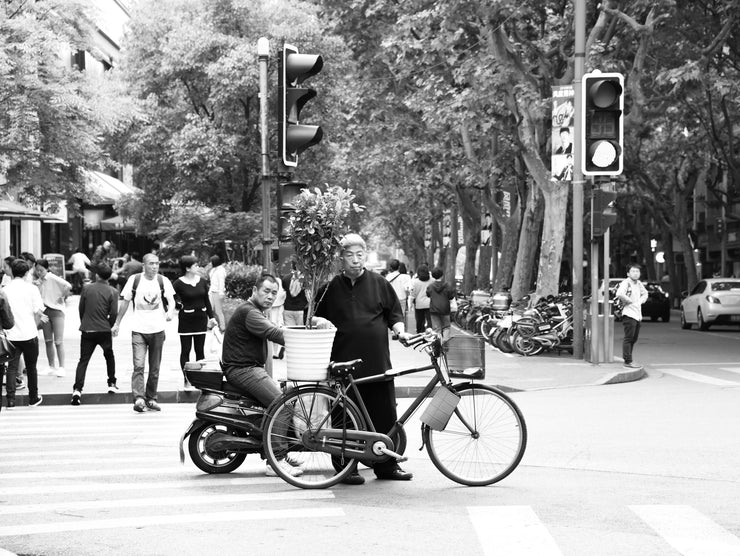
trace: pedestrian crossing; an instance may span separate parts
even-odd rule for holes
[[[210,551],[198,544],[205,528],[230,527],[253,531],[301,531],[318,545],[306,545],[305,554],[318,554],[326,524],[336,522],[342,538],[356,534],[357,517],[368,511],[390,513],[398,510],[391,495],[365,507],[346,494],[359,492],[342,486],[326,490],[302,490],[288,486],[279,479],[264,476],[264,463],[256,456],[250,456],[238,472],[226,475],[205,475],[188,462],[178,466],[177,441],[192,417],[192,405],[165,405],[162,414],[129,415],[130,406],[95,406],[22,409],[0,415],[0,555],[4,548],[15,554],[64,554],[140,553],[145,554],[244,553],[248,551]],[[415,553],[434,553],[434,531],[444,531],[446,523],[454,524],[454,535],[467,536],[472,544],[468,554],[519,556],[551,556],[608,553],[573,550],[572,534],[557,520],[557,511],[547,504],[480,504],[481,500],[497,501],[517,487],[509,485],[502,490],[495,487],[474,492],[490,492],[490,497],[475,497],[475,503],[447,507],[435,524],[425,512],[413,519],[428,546]],[[644,554],[680,554],[688,556],[740,556],[740,527],[690,505],[615,503],[611,511],[627,536],[656,550],[621,552],[633,556]],[[163,530],[179,540],[192,535],[193,550],[174,549],[174,544],[147,551],[129,550],[123,542],[120,553],[99,547],[100,539],[118,535],[128,541],[160,534]],[[583,527],[582,533],[595,547],[603,542],[598,531]],[[366,554],[374,551],[345,548],[325,551],[340,554]],[[374,545],[362,544],[363,548],[383,547],[383,535],[372,534]],[[55,543],[76,543],[76,550],[54,549]],[[422,492],[425,486],[422,481],[411,483],[412,491]],[[587,511],[574,509],[575,518],[588,520]],[[273,553],[264,546],[252,553]],[[88,547],[77,541],[80,537],[92,544]],[[418,470],[423,459],[414,461]],[[80,445],[78,436],[89,442]],[[389,485],[373,485],[376,490]]]
[[[684,364],[680,366],[656,365],[650,365],[648,370],[653,371],[684,380],[715,386],[726,388],[740,387],[740,366],[734,365],[715,365],[711,366],[704,363],[696,366],[701,368],[695,368],[687,369],[688,365]]]

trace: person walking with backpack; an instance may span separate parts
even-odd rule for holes
[[[450,336],[451,319],[450,318],[451,311],[450,300],[454,298],[456,292],[443,279],[444,274],[442,268],[436,267],[431,274],[434,281],[428,286],[426,292],[430,300],[430,318],[434,331],[440,334],[443,341],[447,341]]]
[[[630,263],[627,268],[627,277],[618,286],[615,296],[623,305],[622,314],[622,320],[624,332],[623,345],[623,367],[630,369],[642,369],[641,365],[633,361],[633,348],[638,339],[642,317],[642,305],[648,298],[647,290],[640,280],[641,269],[637,263]]]
[[[114,325],[111,331],[113,336],[117,336],[121,321],[127,312],[129,305],[133,302],[133,310],[131,322],[132,337],[133,369],[131,384],[134,401],[133,411],[143,412],[147,409],[154,411],[162,410],[157,402],[158,379],[165,334],[166,322],[171,321],[175,310],[174,289],[169,279],[158,273],[160,262],[157,255],[150,253],[143,258],[144,272],[130,276],[121,293],[123,299]],[[146,356],[148,355],[149,371],[146,381],[144,377]]]

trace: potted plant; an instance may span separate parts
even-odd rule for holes
[[[328,282],[335,270],[341,239],[348,231],[351,214],[361,212],[364,208],[354,202],[355,196],[351,190],[335,186],[322,191],[317,188],[312,189],[304,188],[293,199],[291,204],[294,210],[289,219],[290,235],[294,252],[292,258],[297,276],[302,279],[308,303],[305,331],[286,330],[286,345],[288,378],[292,380],[321,380],[325,377],[335,330],[316,330],[312,328],[317,293],[321,287]],[[316,352],[317,360],[314,364],[308,364],[308,352]]]

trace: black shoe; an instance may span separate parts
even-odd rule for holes
[[[376,472],[376,478],[379,480],[387,480],[408,481],[413,478],[413,473],[405,471],[399,468],[395,469],[395,470],[387,472]]]
[[[351,485],[361,485],[365,483],[365,478],[356,471],[343,479],[340,483]]]
[[[43,401],[43,397],[39,394],[38,397],[34,399],[30,399],[29,402],[29,406],[37,406],[41,405]]]
[[[79,406],[81,403],[81,392],[78,390],[74,390],[73,393],[71,400],[71,405],[75,406]]]
[[[7,400],[7,404],[6,408],[9,410],[11,410],[15,409],[16,405],[15,400]]]

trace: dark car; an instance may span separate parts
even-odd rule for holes
[[[652,321],[656,321],[660,318],[665,322],[669,322],[671,309],[670,304],[670,296],[662,287],[658,282],[643,282],[648,292],[648,298],[642,306],[642,310],[643,320],[649,317]]]

